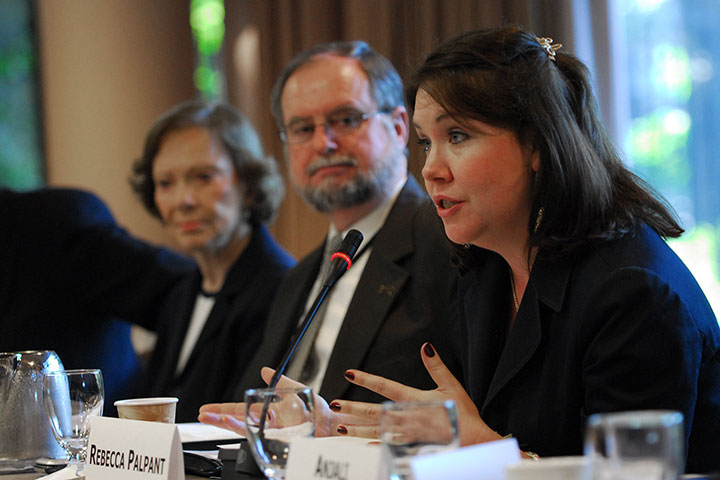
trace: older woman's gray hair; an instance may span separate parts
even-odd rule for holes
[[[284,197],[284,183],[274,158],[265,155],[259,137],[246,117],[229,104],[207,102],[200,100],[194,100],[177,105],[159,117],[151,128],[146,138],[142,156],[134,162],[130,182],[134,190],[147,210],[156,217],[161,218],[154,200],[155,187],[152,177],[152,167],[163,140],[169,132],[185,128],[197,127],[206,129],[223,147],[230,157],[237,173],[245,189],[243,208],[250,213],[249,221],[253,224],[267,223],[273,220]]]

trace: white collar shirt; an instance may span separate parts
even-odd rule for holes
[[[351,267],[336,283],[326,299],[327,305],[324,319],[316,338],[314,347],[319,363],[316,375],[307,383],[315,392],[319,392],[336,341],[349,306],[368,260],[372,252],[372,240],[385,222],[389,213],[408,177],[403,177],[401,181],[393,187],[392,195],[383,203],[370,213],[341,233],[343,238],[350,229],[355,229],[363,233],[363,243],[360,247]],[[309,309],[312,302],[320,289],[321,278],[317,277],[305,307],[305,312]],[[339,232],[331,224],[327,237],[328,241]]]

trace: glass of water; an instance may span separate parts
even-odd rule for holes
[[[292,439],[302,437],[313,437],[315,428],[315,422],[313,396],[311,389],[307,388],[269,388],[248,390],[245,394],[246,414],[245,418],[247,435],[252,453],[258,465],[266,477],[272,479],[285,479],[286,467]]]
[[[457,448],[460,442],[459,438],[457,409],[454,400],[419,402],[385,402],[382,406],[382,410],[380,418],[380,437],[383,450],[384,463],[388,471],[390,480],[409,480],[413,478],[410,463],[411,459],[416,456],[437,453]]]
[[[585,454],[594,457],[596,468],[600,471],[596,478],[619,480],[678,480],[684,469],[684,449],[685,441],[683,425],[683,415],[678,411],[655,410],[631,411],[592,415],[588,420],[585,443]]]
[[[53,433],[61,447],[69,454],[69,466],[76,468],[76,475],[80,476],[84,469],[91,422],[95,417],[102,415],[104,403],[104,388],[102,375],[100,369],[79,369],[75,370],[65,370],[47,373],[43,376],[43,397],[45,410]]]

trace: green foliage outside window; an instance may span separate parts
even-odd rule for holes
[[[32,21],[31,3],[26,0],[3,0],[0,4],[0,187],[10,187],[20,189],[27,189],[37,187],[43,183],[43,167],[36,79],[36,59]]]
[[[224,79],[220,61],[220,54],[223,44],[225,29],[224,23],[225,11],[223,0],[190,0],[190,23],[196,43],[196,69],[194,75],[194,81],[197,89],[203,98],[207,100],[222,98],[224,94]]]
[[[615,0],[613,4],[625,36],[624,46],[627,63],[619,67],[626,71],[630,94],[630,125],[623,145],[633,169],[666,197],[678,213],[686,232],[680,239],[672,240],[670,244],[692,271],[708,298],[716,314],[720,314],[720,163],[717,153],[719,143],[717,127],[720,122],[720,39],[716,32],[720,15],[720,3],[716,0]]]

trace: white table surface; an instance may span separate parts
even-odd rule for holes
[[[45,476],[45,474],[39,473],[27,473],[23,474],[14,474],[0,475],[0,480],[34,480]],[[207,480],[207,477],[202,477],[191,475],[184,477],[188,480],[202,479]]]

